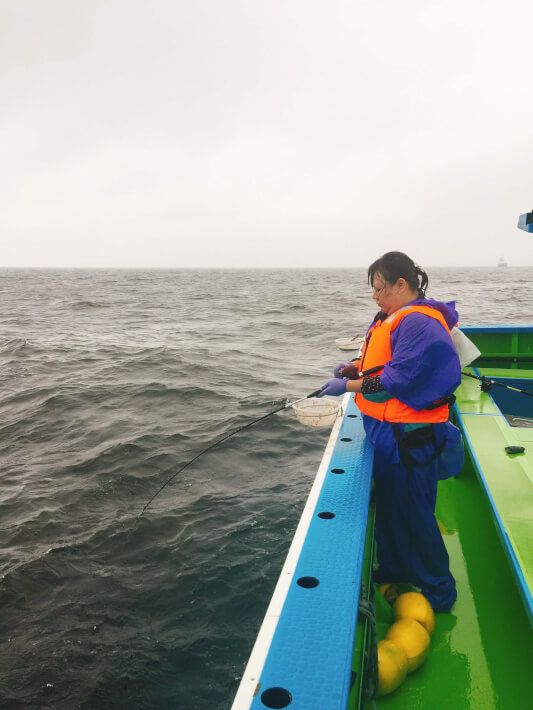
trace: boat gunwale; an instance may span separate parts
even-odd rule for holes
[[[490,510],[494,520],[498,536],[502,544],[509,563],[530,623],[533,628],[533,596],[518,558],[489,485],[472,439],[467,429],[464,417],[477,416],[487,416],[496,417],[505,424],[505,431],[501,433],[506,437],[506,432],[519,431],[529,427],[511,426],[490,390],[487,394],[496,411],[488,413],[464,412],[460,410],[461,401],[459,397],[453,407],[455,418],[459,425],[473,463],[474,468],[488,501]],[[479,377],[491,378],[490,371],[498,370],[498,374],[492,376],[494,380],[516,379],[529,380],[533,379],[533,370],[519,370],[514,368],[490,367],[483,366],[483,359],[496,359],[493,354],[485,354],[481,351],[481,355],[468,367]],[[526,326],[510,325],[485,325],[481,326],[466,326],[460,329],[467,334],[479,334],[504,333],[508,334],[521,333],[533,333],[533,325]],[[520,358],[520,353],[508,353],[507,358],[515,360]],[[508,373],[508,378],[501,374],[503,369]],[[530,378],[521,376],[526,372],[531,374]]]
[[[530,589],[515,551],[509,537],[484,473],[471,438],[463,421],[463,416],[480,416],[472,413],[461,413],[455,403],[454,408],[461,431],[468,448],[468,452],[471,457],[476,473],[489,503],[489,508],[494,519],[497,533],[501,541],[520,593],[528,618],[533,628],[533,596]],[[483,415],[502,418],[510,428],[510,426],[498,409],[499,413]]]
[[[494,325],[461,325],[460,330],[466,334],[470,333],[471,334],[498,333],[512,333],[516,332],[523,333],[533,332],[533,325],[517,324],[496,324]]]

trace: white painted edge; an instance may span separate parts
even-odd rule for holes
[[[231,710],[249,710],[256,694],[258,684],[285,601],[316,506],[320,495],[345,412],[352,394],[347,392],[342,401],[342,414],[337,419],[334,424],[312,487],[304,508],[267,611],[263,621],[232,706]]]

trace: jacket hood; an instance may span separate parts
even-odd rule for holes
[[[455,301],[446,302],[446,303],[438,301],[434,299],[416,299],[408,305],[422,305],[431,307],[439,311],[443,316],[450,330],[458,323],[458,313],[455,307]]]

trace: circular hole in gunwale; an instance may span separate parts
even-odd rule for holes
[[[345,469],[339,468],[335,468],[331,469],[331,472],[337,474],[341,474],[345,473]]]
[[[346,442],[348,442],[352,441],[352,438],[347,437],[343,437],[342,436],[341,441]]]
[[[319,581],[316,577],[306,576],[298,579],[297,584],[302,587],[308,589],[316,587],[319,585]]]
[[[261,695],[261,700],[264,705],[269,708],[278,709],[284,708],[291,704],[292,700],[292,695],[288,690],[278,687],[272,687],[264,691]]]
[[[323,512],[318,513],[318,517],[322,519],[331,519],[335,518],[335,514],[331,512],[327,511],[323,511]]]

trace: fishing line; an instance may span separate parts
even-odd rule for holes
[[[164,482],[161,486],[145,505],[138,516],[140,518],[153,501],[166,486],[181,472],[205,453],[228,439],[238,433],[267,418],[274,414],[279,412],[291,406],[296,403],[308,398],[314,397],[322,391],[319,389],[306,396],[295,401],[282,406],[246,424],[216,441],[212,443],[201,451],[193,458],[186,462],[183,466]]]
[[[318,389],[306,396],[284,405],[242,426],[212,443],[187,462],[167,479],[147,502],[137,517],[138,520],[163,489],[172,482],[176,476],[205,453],[217,446],[236,434],[281,411],[288,408],[297,403],[316,396],[322,392],[322,389]],[[358,378],[353,379],[359,379],[367,375],[372,374],[383,368],[383,364],[358,373]]]

